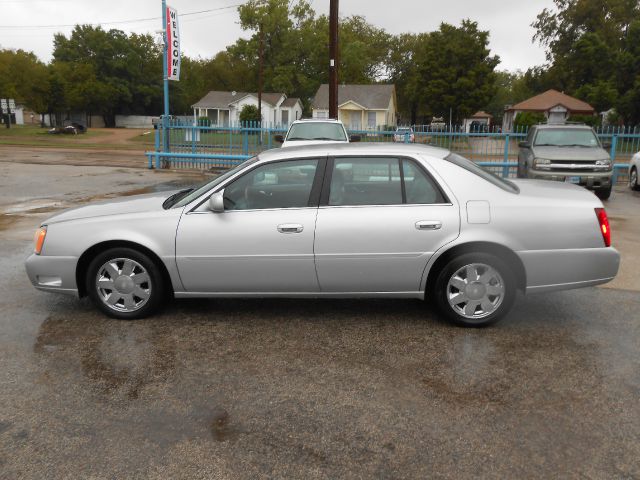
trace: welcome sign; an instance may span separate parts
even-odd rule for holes
[[[167,79],[170,80],[179,81],[180,71],[180,41],[177,9],[167,6],[166,11],[166,25],[167,47]]]

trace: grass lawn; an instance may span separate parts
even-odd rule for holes
[[[138,149],[141,147],[134,145],[130,145],[120,142],[114,142],[114,131],[111,129],[89,129],[86,133],[77,135],[67,134],[48,134],[49,128],[41,128],[35,125],[13,125],[10,129],[4,128],[3,124],[0,129],[0,145],[9,145],[43,147],[75,148],[114,149]]]

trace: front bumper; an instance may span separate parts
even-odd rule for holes
[[[617,274],[620,262],[620,254],[615,248],[609,247],[595,248],[524,251],[517,252],[521,259],[525,268],[527,283],[526,292],[531,293],[578,288],[606,283],[613,279]]]
[[[76,281],[76,270],[78,259],[77,257],[69,257],[51,256],[31,254],[27,259],[25,263],[26,272],[32,284],[39,290],[76,295],[78,295],[78,289]]]
[[[577,170],[549,170],[529,169],[528,178],[534,179],[558,181],[564,182],[568,179],[578,178],[578,182],[570,182],[590,189],[608,188],[612,183],[613,170],[607,170],[600,172]]]

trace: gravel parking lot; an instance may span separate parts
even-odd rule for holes
[[[640,277],[637,245],[640,234],[640,195],[619,187],[606,205],[612,221],[614,245],[622,251],[622,271],[615,281],[603,287],[518,298],[511,315],[496,326],[481,330],[458,329],[439,319],[428,306],[419,301],[373,300],[178,300],[154,319],[124,323],[103,317],[86,301],[34,291],[24,273],[23,260],[30,251],[33,228],[51,212],[93,199],[171,188],[201,180],[201,175],[103,166],[36,165],[0,161],[0,478],[481,478],[640,478]]]

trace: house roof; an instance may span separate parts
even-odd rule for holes
[[[366,109],[379,110],[386,110],[389,106],[390,100],[395,94],[395,85],[383,84],[375,84],[373,85],[339,85],[338,90],[338,104],[341,105],[350,101],[362,106]],[[312,103],[312,108],[317,109],[329,109],[329,84],[321,84]]]
[[[233,95],[234,92],[220,91],[209,91],[204,97],[194,104],[193,103],[192,108],[203,108],[216,109],[221,108],[225,109],[229,107],[229,105],[249,95],[256,97],[258,97],[258,93],[241,92],[237,92]],[[278,101],[284,96],[287,96],[283,93],[270,93],[264,92],[262,95],[262,101],[273,106],[277,105]]]
[[[478,111],[473,115],[469,118],[492,118],[494,117],[490,114],[484,111]]]
[[[286,99],[285,100],[281,106],[287,108],[292,107],[296,105],[296,103],[300,102],[300,100],[299,98],[291,97]]]
[[[571,112],[590,113],[596,112],[593,107],[587,103],[558,91],[552,89],[543,93],[523,101],[508,108],[507,111],[538,111],[545,112],[556,106],[561,105]]]

